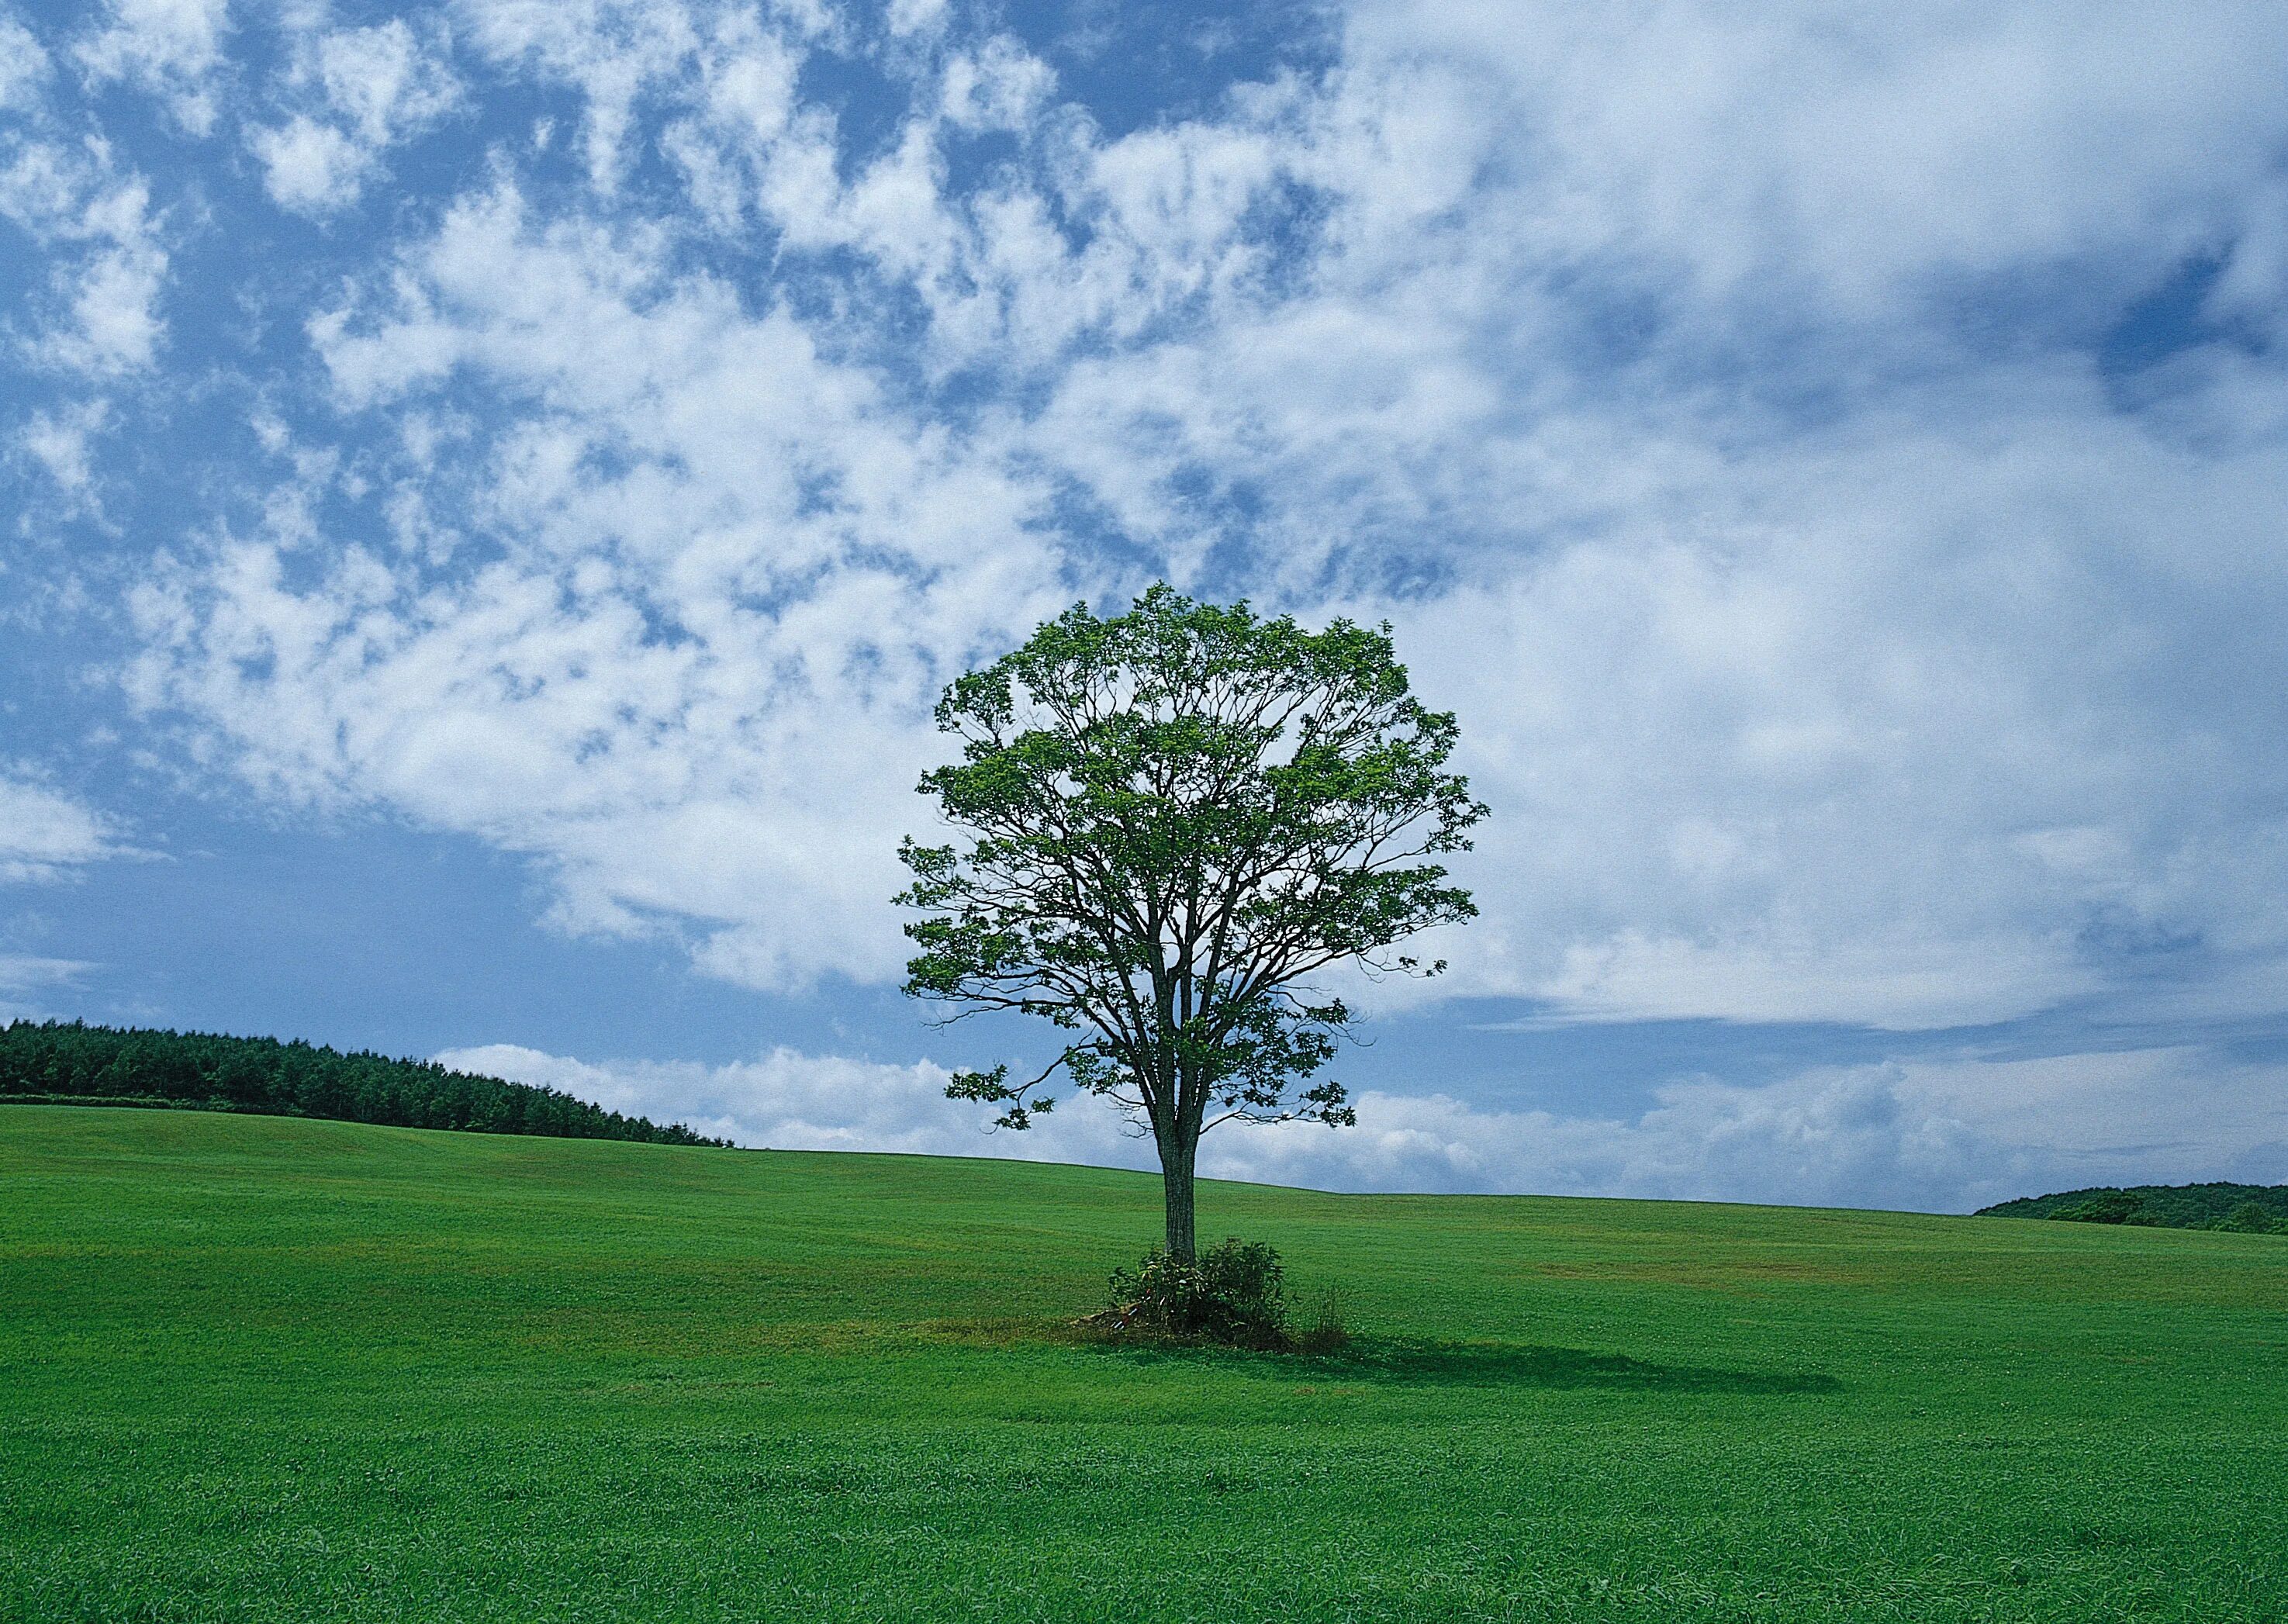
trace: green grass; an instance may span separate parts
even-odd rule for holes
[[[1352,1361],[1112,1351],[1059,1333],[1153,1237],[1156,1183],[1121,1173],[980,1161],[716,1151],[412,1131],[320,1121],[22,1105],[0,1112],[0,1616],[29,1620],[1537,1619],[2260,1620],[2288,1615],[2288,1248],[2268,1237],[1885,1214],[1560,1200],[1339,1197],[1231,1184],[1203,1187],[1203,1232],[1272,1240],[1304,1287],[1334,1282],[1365,1343]]]

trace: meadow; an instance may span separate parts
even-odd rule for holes
[[[1156,1181],[1123,1173],[997,1161],[774,1153],[452,1133],[208,1113],[19,1105],[0,1109],[0,1617],[26,1620],[2252,1620],[2288,1618],[2288,1243],[2273,1237],[1901,1214],[1554,1199],[1355,1197],[1204,1184],[1201,1232],[1272,1240],[1305,1295],[1332,1285],[1358,1341],[1339,1359],[1107,1348],[1068,1328],[1156,1236]]]

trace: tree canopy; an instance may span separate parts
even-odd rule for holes
[[[1009,654],[951,683],[936,709],[939,727],[961,740],[961,760],[926,773],[920,787],[965,840],[901,847],[914,880],[898,900],[926,915],[910,923],[909,993],[971,1011],[1008,1009],[1045,1018],[1070,1036],[1039,1076],[1013,1083],[1006,1066],[957,1074],[949,1094],[1000,1106],[999,1125],[1021,1130],[1055,1105],[1054,1078],[1115,1104],[1155,1140],[1167,1184],[1169,1251],[1193,1255],[1192,1173],[1199,1136],[1223,1121],[1355,1122],[1343,1086],[1320,1075],[1354,1017],[1339,998],[1309,989],[1313,973],[1353,963],[1376,972],[1434,974],[1445,967],[1388,951],[1419,931],[1474,917],[1476,907],[1436,858],[1468,848],[1467,832],[1488,811],[1446,765],[1458,738],[1455,717],[1415,700],[1388,631],[1338,620],[1320,632],[1235,605],[1197,604],[1162,584],[1110,619],[1076,605]]]

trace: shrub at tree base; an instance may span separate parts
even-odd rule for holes
[[[1290,1303],[1283,1264],[1273,1247],[1232,1238],[1188,1261],[1156,1248],[1133,1270],[1116,1270],[1111,1277],[1113,1304],[1082,1321],[1088,1327],[1123,1340],[1198,1342],[1263,1351],[1330,1351],[1347,1342],[1331,1293],[1311,1325],[1299,1336],[1289,1329]]]

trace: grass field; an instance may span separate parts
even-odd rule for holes
[[[1120,1351],[1074,1342],[1057,1328],[1153,1238],[1157,1184],[1132,1175],[999,1162],[758,1153],[462,1135],[218,1114],[26,1106],[0,1110],[0,1617],[31,1620],[1521,1619],[2277,1620],[2288,1613],[2288,1242],[2268,1237],[1868,1213],[1552,1200],[1347,1197],[1204,1184],[1201,1232],[1273,1240],[1303,1285],[1336,1283],[1362,1345],[1347,1361]]]

